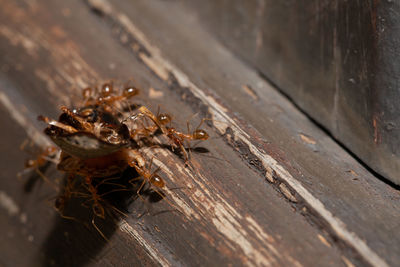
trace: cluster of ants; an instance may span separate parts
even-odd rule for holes
[[[152,159],[148,165],[145,155],[140,152],[142,148],[154,146],[153,138],[157,135],[165,135],[172,148],[179,152],[187,165],[189,158],[187,148],[188,142],[194,140],[207,140],[209,136],[206,131],[199,129],[204,120],[191,133],[187,122],[188,132],[184,133],[170,126],[172,119],[170,114],[158,112],[154,114],[144,106],[129,105],[129,101],[139,93],[138,89],[132,86],[127,86],[121,89],[115,89],[112,83],[105,83],[99,88],[87,88],[82,90],[82,104],[80,108],[70,109],[64,106],[60,107],[62,112],[57,121],[41,115],[37,118],[48,125],[44,132],[57,145],[46,148],[35,160],[28,160],[26,168],[37,170],[49,161],[57,158],[57,169],[67,174],[67,180],[62,192],[55,200],[55,209],[64,217],[69,218],[64,213],[64,208],[71,197],[84,195],[92,201],[91,207],[95,217],[105,218],[105,212],[102,197],[104,193],[99,195],[98,188],[99,184],[111,183],[118,184],[118,180],[122,172],[128,168],[133,168],[138,174],[128,181],[132,185],[139,180],[140,184],[135,191],[140,198],[141,190],[146,186],[161,189],[165,187],[165,181],[155,171],[151,171]],[[78,192],[77,186],[85,189],[86,193]],[[129,110],[128,117],[122,110]],[[134,190],[127,188],[123,188],[120,190]],[[96,183],[98,179],[102,180]]]

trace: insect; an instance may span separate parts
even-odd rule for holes
[[[64,188],[62,194],[57,197],[54,204],[54,208],[60,213],[61,217],[68,219],[74,219],[73,217],[67,216],[64,213],[65,208],[66,204],[71,197],[75,194],[74,187],[75,182],[73,174],[69,174],[67,178],[67,183]]]
[[[36,174],[49,184],[52,185],[57,191],[57,185],[50,180],[44,175],[43,170],[48,166],[47,163],[56,161],[58,153],[58,148],[54,146],[46,146],[36,157],[36,159],[30,159],[25,162],[25,167],[23,171],[17,173],[17,177],[21,179],[24,174],[31,172],[30,171],[34,170]],[[37,177],[32,177],[25,185],[25,189],[27,192],[31,191],[32,187],[37,179]],[[29,143],[27,139],[20,147],[21,150],[25,150],[25,146]]]
[[[146,184],[157,189],[165,189],[165,182],[156,171],[151,172],[152,160],[147,165],[146,158],[141,154],[141,149],[147,146],[140,138],[152,138],[158,130],[183,152],[186,162],[189,158],[183,142],[194,140],[206,140],[208,136],[207,132],[199,128],[203,122],[192,132],[188,130],[186,134],[172,127],[166,126],[172,121],[172,117],[166,113],[154,115],[149,109],[143,106],[139,107],[136,112],[130,111],[130,116],[125,116],[121,111],[121,106],[140,92],[136,87],[126,86],[121,90],[115,90],[113,83],[105,83],[99,89],[93,88],[86,88],[82,90],[82,107],[71,109],[64,106],[60,108],[61,114],[57,120],[42,116],[37,117],[48,125],[44,131],[57,146],[56,150],[60,152],[59,161],[56,168],[68,174],[68,180],[63,192],[56,200],[55,208],[63,215],[65,205],[72,196],[83,196],[92,202],[91,206],[94,216],[104,218],[105,214],[102,197],[104,193],[100,195],[96,182],[100,180],[105,181],[114,180],[113,184],[118,184],[118,176],[129,167],[134,168],[139,176],[133,178],[130,182],[132,186],[138,178],[144,179],[136,191],[138,197]],[[74,188],[79,187],[75,178],[76,174],[82,177],[82,186],[87,190],[85,194],[79,193]],[[144,122],[145,117],[155,124],[149,126]],[[118,190],[131,190],[121,185]]]
[[[175,128],[166,126],[166,124],[170,123],[172,119],[170,115],[165,113],[161,113],[156,116],[149,110],[143,106],[139,108],[140,112],[154,122],[158,129],[160,129],[162,133],[166,135],[180,150],[183,154],[186,165],[189,160],[189,156],[185,148],[184,144],[185,140],[186,142],[194,140],[198,140],[203,141],[208,139],[209,137],[208,133],[204,130],[199,127],[204,123],[205,119],[203,119],[193,132],[190,132],[190,126],[188,121],[187,124],[187,132],[186,134],[179,131]],[[153,131],[153,129],[150,130]]]
[[[26,169],[33,169],[31,168],[37,169],[43,166],[48,162],[49,158],[50,157],[54,155],[57,151],[57,148],[53,146],[48,146],[38,155],[36,160],[29,159],[31,160],[26,161],[25,166]]]

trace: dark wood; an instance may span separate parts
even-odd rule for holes
[[[352,1],[340,0],[286,1],[263,0],[237,1],[189,1],[188,7],[200,17],[201,22],[235,53],[255,67],[304,111],[326,129],[366,164],[395,184],[400,184],[400,165],[399,96],[399,45],[398,14],[400,7],[397,1]]]
[[[306,118],[268,84],[202,29],[195,17],[178,2],[162,1],[77,1],[0,1],[0,51],[4,56],[0,58],[1,114],[3,150],[1,161],[0,213],[2,264],[8,266],[78,265],[101,266],[166,265],[176,266],[221,265],[303,265],[307,266],[324,265],[395,265],[399,260],[399,192],[376,179]],[[158,105],[173,115],[178,127],[185,130],[186,120],[196,113],[201,117],[214,117],[206,127],[212,138],[201,144],[209,153],[192,153],[193,168],[185,168],[182,159],[164,149],[151,149],[148,154],[156,153],[154,163],[161,167],[160,175],[166,180],[168,188],[181,188],[167,191],[166,199],[150,205],[151,214],[140,216],[147,208],[141,200],[122,205],[130,211],[126,219],[108,215],[105,221],[96,218],[96,224],[110,241],[105,242],[90,223],[91,217],[85,219],[86,224],[60,218],[51,208],[54,191],[38,180],[29,191],[24,185],[30,178],[19,181],[14,176],[23,169],[23,160],[30,157],[18,148],[25,138],[31,137],[39,147],[48,143],[41,133],[43,126],[35,117],[40,114],[56,117],[61,104],[73,105],[83,86],[100,83],[111,78],[123,82],[133,77],[143,91],[137,101],[156,111]],[[63,177],[51,165],[44,173],[52,179]],[[88,211],[76,204],[72,213],[84,217]],[[161,98],[154,97],[153,89],[162,94]]]

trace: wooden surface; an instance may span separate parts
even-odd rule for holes
[[[244,3],[240,0],[227,1],[223,0],[210,0],[208,1],[186,1],[188,8],[198,15],[201,23],[238,56],[259,70],[262,75],[272,82],[300,108],[321,125],[354,154],[370,167],[395,184],[400,185],[400,130],[399,103],[400,93],[398,89],[399,79],[400,32],[398,28],[400,5],[397,1],[358,1],[336,0],[331,1],[319,0],[302,1],[290,0],[281,1],[269,0],[249,0]]]
[[[194,16],[177,1],[99,1],[10,1],[0,0],[0,85],[2,145],[0,192],[1,264],[7,266],[121,266],[144,265],[197,266],[223,265],[324,266],[396,266],[400,260],[400,194],[398,190],[376,179],[298,111],[254,71],[240,61],[203,29]],[[173,115],[178,127],[185,129],[186,120],[196,113],[195,125],[199,117],[210,117],[214,119],[206,128],[212,138],[201,144],[209,153],[193,153],[193,170],[184,167],[183,161],[166,149],[152,149],[155,164],[161,167],[160,175],[166,180],[168,188],[181,188],[166,191],[166,199],[151,204],[151,213],[140,216],[146,208],[142,201],[125,199],[129,216],[125,218],[106,217],[106,221],[96,220],[97,225],[110,241],[105,242],[87,219],[87,224],[63,219],[51,208],[54,191],[38,180],[29,191],[25,185],[30,176],[18,181],[16,176],[29,156],[18,147],[29,136],[39,147],[48,143],[41,132],[43,125],[35,119],[39,113],[56,118],[61,104],[73,105],[80,88],[112,79],[123,82],[132,77],[143,90],[137,101],[156,111],[158,106]],[[46,170],[47,177],[58,178],[63,176],[51,166]],[[76,216],[85,216],[86,210],[76,204]],[[182,212],[170,211],[172,205]]]

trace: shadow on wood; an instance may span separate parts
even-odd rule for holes
[[[153,190],[146,188],[140,191],[140,197],[137,192],[143,180],[139,180],[132,185],[129,181],[139,176],[133,168],[128,168],[121,176],[114,180],[114,183],[101,183],[102,179],[94,179],[94,184],[98,189],[99,195],[102,196],[102,204],[105,210],[105,219],[101,218],[95,215],[92,209],[90,196],[84,197],[72,197],[69,199],[62,216],[58,217],[46,240],[43,244],[42,249],[44,256],[41,260],[43,266],[83,266],[91,261],[96,262],[96,257],[108,243],[119,226],[121,219],[130,215],[129,206],[134,201],[143,199],[149,203],[157,202],[163,199],[163,193],[155,194]],[[148,211],[146,206],[142,215]],[[83,187],[77,190],[84,191]],[[77,180],[82,178],[75,177]]]

